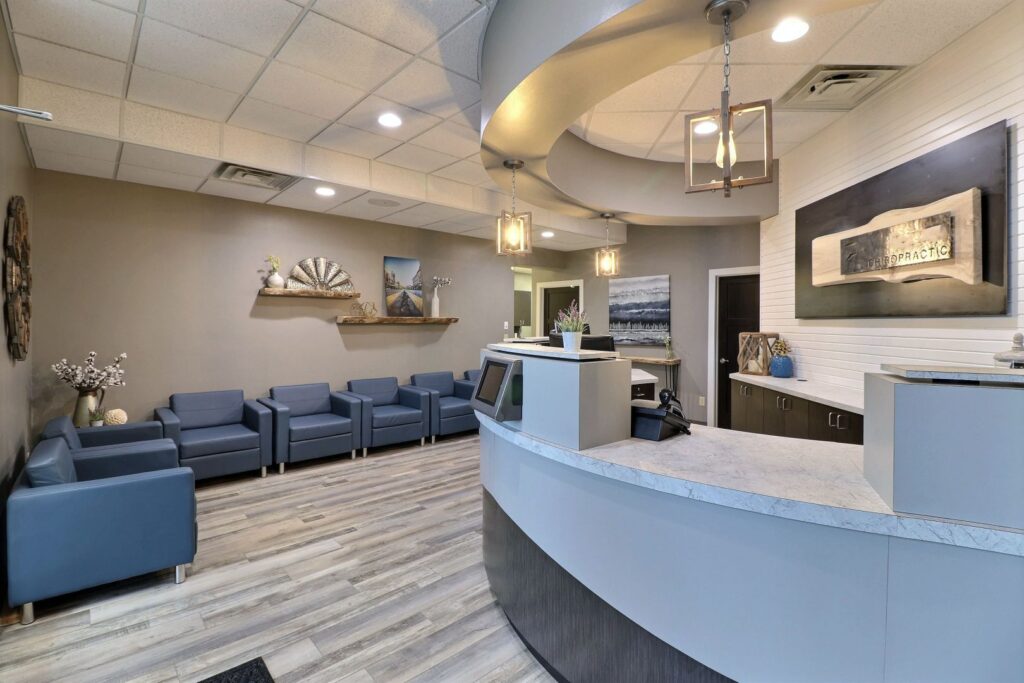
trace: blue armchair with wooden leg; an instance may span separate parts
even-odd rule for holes
[[[456,380],[452,372],[444,371],[442,372],[420,373],[412,375],[411,380],[414,386],[428,390],[431,394],[431,437],[432,443],[437,437],[479,429],[479,423],[470,404],[475,383],[467,380]]]
[[[362,426],[363,454],[365,457],[368,448],[412,441],[419,439],[422,445],[430,434],[430,393],[424,389],[408,386],[399,386],[396,376],[372,379],[350,380],[347,385],[349,391],[341,394],[358,398],[362,403]]]

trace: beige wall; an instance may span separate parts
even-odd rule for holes
[[[263,396],[271,385],[326,381],[339,388],[350,378],[396,375],[405,383],[412,372],[477,367],[480,347],[503,336],[503,322],[512,318],[513,284],[512,260],[495,255],[490,241],[146,186],[38,170],[36,180],[34,424],[72,408],[74,393],[54,380],[49,364],[60,358],[80,360],[91,349],[104,361],[126,351],[127,386],[110,392],[106,406],[126,408],[131,420],[145,419],[174,392],[242,388],[249,397]],[[350,301],[257,298],[266,254],[280,255],[285,273],[302,257],[323,255],[337,261],[350,272],[359,292],[382,308],[382,257],[388,255],[420,258],[425,282],[436,274],[454,277],[454,285],[442,291],[442,314],[460,316],[460,322],[450,326],[337,326],[334,316],[348,313]],[[564,254],[539,250],[530,261],[559,268],[565,262]]]

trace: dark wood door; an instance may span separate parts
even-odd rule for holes
[[[770,390],[765,390],[763,412],[763,428],[765,434],[804,439],[808,438],[808,417],[809,401]]]
[[[546,335],[553,330],[555,319],[559,310],[568,308],[573,301],[579,302],[579,286],[545,288],[543,299],[543,328],[536,332],[538,336]]]
[[[731,410],[732,393],[729,389],[729,375],[738,371],[739,332],[759,331],[759,275],[743,275],[722,278],[718,279],[718,315],[717,328],[718,347],[717,351],[718,367],[717,378],[709,378],[709,381],[716,381],[717,411],[717,426],[725,428],[732,427]]]

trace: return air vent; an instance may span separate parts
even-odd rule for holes
[[[776,108],[782,110],[849,111],[864,101],[885,84],[901,72],[902,67],[894,66],[848,66],[820,65],[815,67],[795,86],[778,101]]]
[[[213,177],[223,180],[251,186],[277,190],[284,190],[299,180],[297,177],[255,168],[225,163],[218,167]]]

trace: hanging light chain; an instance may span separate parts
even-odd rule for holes
[[[512,190],[511,207],[513,216],[516,212],[516,168],[514,165],[512,168]]]
[[[730,92],[731,59],[731,30],[730,11],[723,13],[723,36],[724,40],[723,45],[724,60],[723,75],[723,91]]]
[[[610,247],[610,231],[609,222],[610,216],[605,215],[606,239],[606,249]]]

